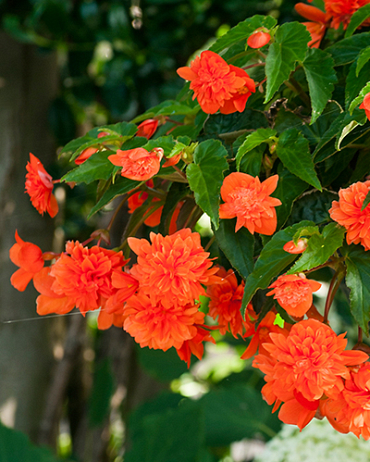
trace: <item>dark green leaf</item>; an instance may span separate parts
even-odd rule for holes
[[[101,198],[97,203],[92,209],[87,217],[89,218],[106,205],[110,203],[115,197],[125,194],[130,191],[131,191],[141,185],[141,182],[134,181],[120,176],[116,180],[115,184],[114,184],[105,192]]]
[[[240,167],[239,169],[242,173],[246,173],[250,175],[255,177],[259,175],[261,169],[263,156],[264,152],[264,146],[258,146],[243,157],[240,163]]]
[[[253,271],[246,280],[244,294],[242,304],[242,309],[243,311],[255,293],[259,289],[266,289],[270,284],[272,279],[277,276],[288,266],[293,262],[296,256],[289,253],[283,250],[283,246],[289,241],[293,239],[294,234],[302,227],[315,225],[314,223],[309,221],[303,221],[276,233],[264,247],[256,263]]]
[[[102,361],[97,363],[94,373],[93,384],[89,400],[89,406],[88,410],[89,416],[89,422],[91,427],[99,426],[103,424],[109,413],[110,409],[110,401],[114,391],[114,383],[111,365],[109,359],[106,358]]]
[[[175,145],[175,143],[172,136],[164,136],[148,141],[144,146],[143,144],[143,148],[150,152],[151,151],[155,148],[158,147],[162,148],[164,151],[164,156],[168,156],[171,152]]]
[[[311,236],[308,242],[307,248],[299,259],[288,272],[288,274],[293,274],[312,269],[327,262],[337,249],[342,246],[345,232],[345,228],[339,226],[335,223],[331,223],[324,227],[321,234],[315,234]]]
[[[173,182],[168,192],[161,216],[161,223],[160,221],[158,232],[164,235],[168,234],[169,229],[172,217],[178,203],[185,197],[191,193],[187,185],[181,183],[177,183]]]
[[[343,254],[345,257],[345,264],[347,269],[346,278],[346,284],[350,290],[350,302],[351,312],[356,321],[368,336],[368,324],[370,320],[370,253],[361,246],[352,245],[344,247]]]
[[[322,185],[325,187],[329,187],[335,179],[339,177],[342,172],[346,172],[350,175],[351,170],[349,165],[357,150],[356,148],[345,148],[340,151],[336,152],[330,157],[325,160],[325,161],[318,164],[318,171]]]
[[[277,21],[270,16],[265,16],[255,15],[254,17],[248,18],[231,29],[228,32],[218,39],[216,41],[210,48],[210,50],[216,53],[219,53],[226,48],[228,48],[238,42],[242,40],[246,40],[257,28],[264,27],[268,29],[272,28],[276,25]]]
[[[327,48],[325,51],[331,54],[334,60],[336,66],[341,66],[353,62],[362,51],[365,48],[369,46],[370,38],[370,32],[364,32],[342,40]]]
[[[161,382],[169,382],[179,377],[184,373],[188,371],[187,364],[179,358],[175,349],[173,348],[165,352],[161,350],[155,350],[147,348],[144,348],[137,346],[136,350],[139,362],[149,374]],[[196,359],[193,355],[193,360]]]
[[[153,118],[155,116],[161,115],[165,116],[182,115],[196,114],[200,108],[198,104],[195,101],[192,106],[186,105],[174,100],[167,100],[152,108],[135,118],[132,122],[134,123],[138,123],[149,118]]]
[[[309,148],[308,140],[296,129],[292,128],[287,130],[281,134],[277,145],[276,152],[278,156],[288,170],[295,175],[304,181],[310,184],[321,191],[322,189],[315,170],[313,161],[312,160]]]
[[[361,91],[368,83],[370,79],[370,62],[365,63],[358,75],[356,75],[357,63],[357,59],[350,67],[348,75],[346,81],[345,98],[346,104],[346,109],[350,106],[353,100],[358,96]]]
[[[194,193],[196,202],[203,211],[208,214],[217,229],[219,224],[219,201],[220,191],[223,181],[223,172],[228,169],[228,164],[226,160],[227,152],[220,142],[215,140],[209,140],[199,144],[194,152],[194,163],[188,166],[186,172],[190,187]]]
[[[312,113],[311,124],[315,122],[319,116],[320,116],[332,95],[334,89],[334,85],[337,81],[336,73],[333,68],[334,62],[330,55],[321,49],[315,48],[310,48],[303,63],[304,70],[307,78],[312,107]]]
[[[362,103],[363,100],[366,95],[366,94],[370,92],[370,82],[368,82],[361,90],[359,94],[351,103],[349,109],[349,111],[352,115],[352,113],[356,107],[357,106]]]
[[[116,168],[108,159],[108,156],[114,154],[110,151],[102,151],[94,154],[82,164],[75,169],[63,176],[61,180],[65,182],[77,182],[75,183],[85,182],[87,185],[93,181],[102,179],[107,180],[109,179]]]
[[[307,49],[307,44],[311,38],[310,34],[304,25],[296,22],[286,23],[279,27],[275,36],[275,42],[270,45],[269,52],[266,59],[266,68],[267,84],[265,102],[270,100],[283,82],[288,79],[290,74],[295,68],[297,61],[302,62],[305,57]]]
[[[236,157],[237,166],[237,170],[240,171],[240,163],[244,155],[255,148],[263,143],[267,142],[276,135],[276,130],[268,128],[264,129],[265,128],[260,128],[255,131],[246,137],[245,140],[238,150]]]
[[[218,230],[213,229],[219,246],[231,264],[245,280],[253,270],[254,262],[253,263],[254,241],[254,237],[247,229],[243,227],[235,234],[235,224],[236,220],[224,219],[226,220],[221,220]]]
[[[293,224],[303,220],[308,220],[313,222],[316,224],[321,224],[331,220],[330,216],[328,212],[332,205],[332,201],[338,199],[337,193],[324,190],[323,192],[315,191],[311,191],[305,194],[294,203],[291,215],[288,221],[288,224]]]
[[[119,122],[119,123],[108,125],[104,125],[100,127],[99,128],[99,132],[107,132],[111,134],[116,134],[120,135],[126,139],[133,137],[136,133],[137,132],[137,128],[135,124],[126,122]]]
[[[349,23],[345,34],[345,38],[351,37],[355,31],[366,19],[370,17],[370,5],[368,4],[367,4],[358,9],[352,16]]]
[[[356,76],[358,76],[362,68],[370,59],[370,46],[366,48],[360,53],[360,54],[357,61],[356,72]]]

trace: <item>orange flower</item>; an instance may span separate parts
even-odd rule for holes
[[[104,306],[106,301],[114,292],[112,285],[111,279],[113,271],[119,271],[127,262],[123,257],[122,252],[117,252],[96,246],[90,248],[84,247],[78,242],[69,241],[66,245],[66,253],[62,254],[61,256],[52,267],[50,274],[55,280],[52,285],[52,289],[56,294],[66,296],[73,301],[74,305],[84,314],[88,311],[97,309]]]
[[[325,0],[325,7],[326,11],[332,18],[331,23],[331,27],[338,29],[341,24],[343,24],[343,29],[346,29],[350,21],[353,14],[361,7],[370,3],[370,0]],[[369,20],[367,20],[361,25],[369,25]]]
[[[250,319],[243,320],[240,309],[244,291],[244,283],[239,285],[233,270],[229,269],[228,271],[221,267],[216,274],[222,278],[220,283],[208,286],[207,291],[207,296],[210,297],[209,308],[209,315],[214,319],[218,318],[219,329],[221,334],[225,335],[226,331],[230,331],[235,338],[239,335],[243,335],[243,326],[249,331],[253,328]],[[257,317],[254,312],[251,304],[248,304],[248,310],[253,317]]]
[[[139,191],[128,198],[128,202],[129,210],[130,215],[138,208],[147,200],[149,196],[147,192],[143,191]],[[153,212],[144,222],[144,224],[150,227],[154,227],[159,225],[163,208],[163,205]],[[153,180],[150,180],[146,182],[147,187],[153,188],[154,184]],[[157,202],[161,200],[156,197],[152,197],[152,202]],[[148,207],[148,211],[152,210]]]
[[[339,190],[339,202],[333,200],[332,207],[329,211],[331,218],[347,229],[347,235],[346,239],[348,244],[354,243],[355,244],[361,243],[367,251],[370,249],[370,205],[367,205],[363,211],[362,209],[362,205],[370,189],[370,181],[363,182],[358,182],[353,184],[347,188]]]
[[[124,151],[122,150],[117,150],[117,153],[108,157],[112,164],[118,166],[122,167],[121,176],[137,181],[147,181],[159,172],[160,166],[160,162],[163,156],[163,148],[156,148],[149,152],[143,148],[136,148]]]
[[[75,164],[80,165],[83,163],[95,153],[99,151],[101,149],[99,148],[89,147],[82,151],[82,152],[75,160]],[[106,132],[101,132],[98,134],[98,138],[101,138],[110,134]]]
[[[307,279],[302,272],[298,275],[284,275],[279,277],[274,283],[268,287],[274,289],[267,293],[268,296],[274,295],[274,297],[278,302],[291,316],[298,317],[302,317],[311,307],[313,300],[312,293],[320,289],[321,284],[313,280]]]
[[[181,360],[185,361],[189,369],[190,366],[192,353],[200,360],[202,359],[204,351],[204,347],[203,342],[209,342],[216,343],[208,330],[204,329],[205,325],[195,325],[197,332],[195,336],[191,339],[184,341],[181,347],[177,349],[177,353]]]
[[[244,111],[245,104],[252,91],[255,91],[253,81],[244,70],[229,65],[217,54],[208,50],[203,52],[191,62],[190,67],[182,67],[177,70],[177,73],[186,80],[191,81],[190,87],[194,92],[193,99],[197,98],[199,104],[204,112],[211,114],[215,113],[219,110],[223,113],[231,113],[232,108],[228,107],[224,109],[225,102],[231,99],[235,96],[237,100],[242,96],[241,101],[237,104],[231,105],[235,108],[232,112],[239,111],[242,106]]]
[[[43,215],[46,210],[52,218],[58,213],[58,205],[55,197],[52,193],[53,185],[52,177],[47,173],[42,164],[37,157],[30,153],[30,162],[28,162],[26,166],[27,172],[25,185],[26,191],[29,195],[33,206],[37,209],[39,213]]]
[[[123,309],[123,305],[137,290],[139,285],[137,280],[131,276],[128,272],[120,271],[112,271],[112,285],[116,290],[108,299],[105,305],[105,309],[107,313],[111,314],[119,311]]]
[[[16,243],[10,248],[9,253],[10,260],[20,268],[12,275],[10,280],[13,287],[20,291],[24,291],[31,280],[43,267],[44,265],[43,255],[41,249],[36,245],[32,243],[23,241],[19,236],[16,230],[15,235]]]
[[[330,20],[330,16],[326,14],[318,8],[301,3],[297,3],[295,6],[297,13],[311,21],[303,23],[305,25],[311,36],[311,40],[308,44],[309,47],[316,48],[320,46],[321,41],[324,36]]]
[[[184,341],[192,339],[197,335],[197,329],[194,324],[202,324],[204,319],[204,313],[198,311],[198,307],[191,304],[183,306],[165,306],[161,300],[154,301],[141,291],[136,295],[132,296],[126,303],[123,310],[124,322],[124,330],[134,337],[136,342],[142,347],[149,346],[149,348],[167,350],[173,346],[177,349],[181,348]]]
[[[211,268],[212,262],[208,259],[209,253],[205,252],[201,245],[199,234],[188,229],[183,229],[171,235],[164,237],[160,234],[150,233],[151,245],[146,239],[128,238],[129,247],[138,255],[137,264],[132,267],[131,274],[139,281],[140,289],[147,295],[151,296],[154,304],[160,301],[164,306],[169,307],[189,304],[193,305],[195,300],[199,300],[199,296],[206,294],[201,284],[208,285],[213,284],[220,279],[214,274],[218,271],[216,267]]]
[[[256,232],[267,235],[271,235],[275,232],[277,224],[277,219],[275,207],[282,204],[280,200],[269,196],[276,188],[278,180],[278,174],[270,177],[261,183],[258,177],[253,177],[247,174],[238,172],[234,172],[226,177],[221,188],[221,197],[225,203],[220,205],[220,218],[227,219],[237,217],[237,221],[235,231],[236,232],[243,226],[247,228],[252,235]]]
[[[229,114],[237,112],[243,112],[245,108],[247,101],[251,94],[255,92],[255,83],[248,75],[243,69],[230,65],[230,70],[234,72],[239,77],[244,79],[244,85],[235,92],[231,98],[226,100],[220,110],[221,114]]]
[[[148,119],[139,124],[138,126],[138,130],[136,134],[136,136],[143,137],[150,139],[153,135],[157,129],[159,122],[157,119]]]
[[[288,242],[283,246],[283,250],[291,254],[300,254],[304,252],[306,250],[308,241],[306,240],[308,239],[299,239],[297,243],[297,245],[296,246],[292,240]]]
[[[268,44],[271,39],[270,35],[264,28],[260,28],[255,31],[248,37],[247,42],[248,46],[254,49],[256,49],[261,48],[267,44]]]
[[[360,109],[364,109],[368,120],[370,120],[370,93],[368,93],[364,98],[363,102],[362,103],[359,107]]]

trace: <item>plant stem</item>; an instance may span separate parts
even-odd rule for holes
[[[310,99],[306,93],[303,90],[299,83],[292,77],[291,78],[290,76],[289,81],[285,81],[285,85],[298,95],[306,106],[311,109],[311,103]]]

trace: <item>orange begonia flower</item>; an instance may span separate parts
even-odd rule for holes
[[[269,33],[263,28],[255,30],[248,38],[247,41],[248,46],[254,49],[257,49],[262,47],[269,43],[271,39],[271,37]]]
[[[308,242],[307,239],[299,239],[297,243],[297,245],[296,246],[292,240],[288,242],[283,246],[283,250],[291,254],[300,254],[304,252],[306,250]]]
[[[364,109],[368,120],[370,120],[370,93],[368,93],[364,98],[364,99],[360,106],[359,107],[360,109]]]
[[[76,165],[80,165],[83,163],[95,153],[99,151],[101,149],[93,147],[89,147],[82,151],[80,155],[75,159],[75,163]],[[101,132],[98,134],[98,138],[101,138],[110,134],[106,132]]]
[[[138,281],[127,272],[121,271],[112,271],[112,285],[116,290],[108,299],[105,305],[106,312],[110,314],[121,311],[123,309],[123,305],[131,296],[135,294],[138,289],[139,285]]]
[[[313,300],[312,293],[320,289],[321,285],[319,282],[312,280],[306,278],[302,272],[300,275],[284,275],[279,277],[274,283],[268,287],[274,289],[265,295],[271,296],[274,295],[274,297],[278,302],[291,316],[298,317],[302,317],[311,307]]]
[[[370,250],[370,205],[367,205],[364,210],[361,210],[364,201],[370,189],[370,181],[363,182],[358,182],[351,185],[348,188],[339,190],[339,202],[333,200],[332,207],[329,211],[331,218],[346,228],[347,232],[346,240],[348,244],[354,243],[355,244],[361,243],[366,250]]]
[[[204,347],[203,342],[209,342],[216,343],[209,331],[203,328],[207,326],[201,325],[195,325],[197,332],[195,336],[191,339],[184,341],[181,347],[177,349],[177,353],[181,360],[185,361],[189,369],[191,360],[191,354],[193,354],[200,360],[202,359],[204,351]]]
[[[255,91],[255,85],[253,81],[245,71],[232,65],[228,65],[225,60],[215,53],[207,50],[203,52],[191,62],[190,67],[182,67],[177,70],[177,73],[186,80],[191,81],[190,87],[194,92],[193,99],[197,98],[198,102],[205,113],[214,114],[219,110],[223,113],[227,114],[238,111],[243,112],[246,102],[251,93]],[[231,104],[224,105],[227,101]],[[233,103],[230,102],[233,98]]]
[[[43,255],[41,249],[36,245],[32,243],[23,241],[19,236],[16,230],[15,235],[16,243],[10,248],[9,253],[10,260],[20,268],[12,275],[10,280],[13,287],[20,291],[24,291],[36,273],[43,269],[44,264]]]
[[[117,166],[122,167],[121,176],[137,181],[147,181],[159,172],[160,166],[160,162],[163,156],[163,148],[156,148],[149,152],[143,148],[136,148],[124,151],[119,149],[115,155],[108,156],[108,158],[112,164]]]
[[[26,191],[29,195],[33,206],[37,209],[39,213],[43,215],[46,210],[52,218],[58,213],[58,205],[55,197],[52,193],[53,185],[52,177],[47,173],[39,159],[30,152],[30,162],[27,163],[26,168],[27,170],[25,186]]]
[[[243,226],[247,228],[252,235],[255,232],[266,235],[271,235],[275,232],[277,224],[277,219],[275,207],[281,205],[280,199],[269,197],[276,188],[278,180],[278,174],[270,177],[261,183],[258,177],[253,177],[247,174],[239,172],[234,172],[226,177],[221,188],[221,197],[225,203],[220,205],[220,218],[227,219],[237,217],[237,221],[235,231],[236,232]]]
[[[341,24],[343,25],[343,29],[346,29],[350,21],[353,14],[360,8],[370,3],[370,0],[325,0],[325,6],[326,12],[330,15],[331,19],[331,27],[338,29]],[[369,25],[369,20],[367,20],[361,25]]]
[[[301,3],[297,3],[295,6],[296,12],[305,18],[311,21],[303,23],[305,25],[311,36],[311,40],[308,44],[309,47],[316,48],[320,46],[321,41],[325,34],[326,28],[329,26],[330,16],[326,14],[321,10],[315,7]]]
[[[243,335],[243,326],[249,332],[251,328],[254,331],[252,323],[249,318],[244,321],[240,310],[244,291],[244,281],[239,285],[233,270],[229,269],[228,271],[221,267],[216,274],[222,278],[220,284],[209,285],[207,289],[207,296],[210,297],[209,308],[209,315],[214,319],[218,318],[219,330],[222,335],[225,335],[226,331],[230,331],[235,338],[239,335]],[[256,320],[257,316],[254,312],[251,304],[249,304],[247,310]]]
[[[136,136],[143,137],[150,139],[158,128],[159,121],[156,119],[148,119],[139,124],[138,126],[138,130],[136,134]]]
[[[151,245],[146,239],[128,238],[129,247],[138,255],[137,262],[131,269],[131,273],[139,282],[141,291],[152,297],[154,303],[160,300],[163,306],[169,307],[188,304],[193,305],[195,300],[199,300],[199,296],[206,294],[201,284],[208,285],[213,284],[220,280],[216,275],[217,267],[211,268],[212,262],[209,258],[209,253],[205,252],[201,244],[199,233],[192,233],[190,229],[181,229],[180,231],[165,237],[160,234],[150,233]]]
[[[139,290],[138,294],[129,298],[123,308],[124,324],[124,330],[134,337],[136,341],[142,347],[149,346],[149,348],[167,350],[173,346],[177,349],[181,348],[184,341],[192,339],[196,336],[197,332],[196,324],[202,324],[204,319],[204,313],[200,312],[197,306],[190,304],[183,306],[165,306],[160,299],[154,300]]]
[[[146,191],[139,191],[128,198],[128,202],[129,212],[131,214],[138,208],[147,200],[149,196]],[[163,205],[157,209],[151,214],[149,216],[144,222],[144,224],[150,227],[154,227],[159,225],[163,208]],[[154,184],[153,180],[150,180],[146,182],[147,187],[153,188]],[[151,200],[153,202],[157,202],[161,200],[154,196]],[[147,208],[149,212],[152,208]]]

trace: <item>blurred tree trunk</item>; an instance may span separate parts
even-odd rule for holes
[[[31,152],[41,160],[46,167],[55,159],[55,148],[47,123],[47,114],[50,103],[56,95],[58,84],[58,70],[55,52],[42,51],[31,45],[21,44],[12,39],[4,33],[0,31],[0,138],[1,142],[0,163],[0,238],[1,254],[0,345],[0,416],[3,422],[27,433],[32,439],[36,440],[53,359],[52,352],[52,333],[53,321],[40,318],[30,321],[4,323],[4,321],[37,317],[35,300],[37,295],[31,283],[24,293],[17,292],[11,285],[9,279],[11,275],[17,268],[9,261],[9,249],[15,242],[14,235],[16,228],[22,239],[36,243],[44,251],[52,249],[53,225],[49,217],[41,217],[31,204],[28,195],[24,193],[25,167]]]

